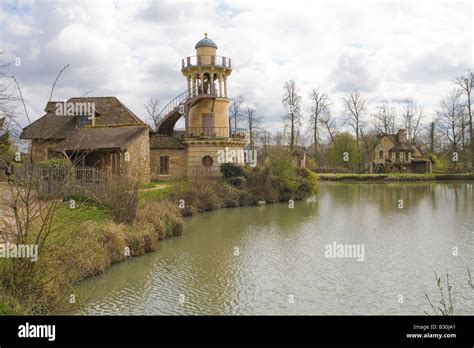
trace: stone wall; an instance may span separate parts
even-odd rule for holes
[[[215,176],[221,176],[220,166],[223,162],[219,160],[219,150],[225,151],[226,147],[230,151],[234,150],[241,151],[243,148],[243,143],[231,141],[208,141],[204,140],[198,141],[191,141],[187,143],[187,175],[198,175],[205,174]],[[212,158],[212,165],[206,168],[203,164],[203,157],[208,156]]]
[[[141,182],[145,183],[150,181],[150,154],[149,135],[148,128],[144,128],[143,132],[136,138],[133,141],[121,155],[121,159],[120,162],[122,167],[122,171],[130,178],[136,179]],[[127,162],[127,152],[129,157]]]
[[[52,158],[56,158],[59,156],[53,156],[48,153],[49,149],[57,145],[63,139],[58,140],[44,139],[39,140],[33,138],[31,146],[31,159],[33,163],[37,163],[48,160]]]
[[[186,149],[156,149],[152,148],[150,151],[150,171],[151,179],[154,180],[160,179],[163,180],[168,180],[185,175],[186,167]],[[169,175],[164,175],[160,174],[160,156],[169,156]]]

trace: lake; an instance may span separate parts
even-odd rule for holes
[[[423,315],[425,311],[432,313],[424,292],[426,291],[435,305],[439,303],[440,296],[436,283],[434,272],[442,276],[444,282],[448,270],[455,314],[474,314],[474,290],[468,286],[467,266],[474,277],[474,191],[472,182],[422,183],[334,183],[321,182],[319,195],[314,200],[295,202],[293,210],[287,202],[265,206],[225,209],[184,218],[185,231],[183,236],[159,242],[158,251],[114,266],[102,275],[84,281],[79,285],[77,300],[85,302],[81,314],[237,315],[269,314],[286,315],[409,314]]]

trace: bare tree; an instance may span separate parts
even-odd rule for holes
[[[312,103],[311,114],[309,122],[310,128],[312,135],[314,146],[314,151],[317,155],[318,146],[319,130],[320,116],[329,113],[329,107],[330,105],[328,96],[325,94],[313,89],[310,94],[310,98]]]
[[[331,116],[330,112],[320,116],[320,122],[322,123],[324,127],[327,131],[332,143],[334,143],[334,138],[336,131],[336,123],[334,119]]]
[[[391,133],[395,133],[395,128],[396,114],[394,109],[387,103],[382,103],[376,106],[376,111],[373,115],[373,125],[376,133],[383,133],[387,134]]]
[[[359,140],[360,136],[360,129],[363,122],[365,111],[366,113],[366,103],[367,101],[358,91],[350,93],[347,97],[343,97],[343,102],[345,110],[345,120],[353,129],[355,133],[358,151],[360,151],[360,144]],[[359,166],[360,168],[360,161]]]
[[[416,142],[417,138],[421,129],[420,123],[424,116],[422,107],[418,106],[413,100],[406,99],[403,103],[401,116],[403,121],[404,128],[406,129],[408,141],[412,143]]]
[[[230,107],[229,127],[231,134],[236,134],[237,132],[238,126],[243,117],[241,108],[243,103],[245,99],[241,96],[238,96],[232,100]]]
[[[278,146],[282,146],[286,144],[286,136],[284,132],[277,132],[273,137],[273,142]]]
[[[454,89],[441,101],[440,108],[437,112],[438,120],[437,124],[442,133],[445,134],[447,139],[452,147],[452,151],[457,151],[460,141],[462,120],[464,116],[464,106],[461,100],[462,91],[458,89]]]
[[[254,148],[255,140],[258,130],[258,126],[260,122],[260,118],[259,118],[254,115],[255,109],[252,107],[248,107],[247,110],[247,123],[249,134],[249,145],[251,150],[255,149]]]
[[[299,96],[296,84],[294,80],[290,80],[285,83],[283,87],[284,89],[284,93],[282,101],[283,105],[287,108],[287,113],[282,117],[285,122],[285,128],[288,129],[289,127],[290,141],[290,148],[292,149],[295,144],[295,138],[296,132],[301,125],[302,116],[300,112],[301,97]]]
[[[473,85],[474,77],[474,73],[471,71],[467,71],[466,75],[455,78],[455,82],[461,89],[466,96],[467,100],[467,105],[468,121],[469,132],[470,152],[470,166],[472,167],[474,164],[474,152],[473,129],[472,113],[471,104],[471,92]]]
[[[151,97],[146,104],[144,104],[145,109],[148,115],[148,116],[152,123],[155,131],[157,131],[157,129],[158,125],[161,120],[159,105],[160,101],[155,98]]]

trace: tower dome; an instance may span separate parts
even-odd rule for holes
[[[206,36],[209,34],[205,33],[205,37],[202,39],[195,45],[195,49],[199,48],[200,47],[212,47],[216,49],[218,48],[216,44],[210,39]]]

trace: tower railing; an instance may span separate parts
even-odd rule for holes
[[[165,105],[158,115],[158,119],[162,120],[165,116],[175,108],[180,105],[184,103],[189,97],[191,90],[186,90],[186,91],[180,94],[173,99],[167,104]]]
[[[193,56],[190,56],[182,59],[182,68],[187,68],[197,66],[210,66],[221,67],[231,69],[231,59],[227,57],[215,55],[197,55]]]

